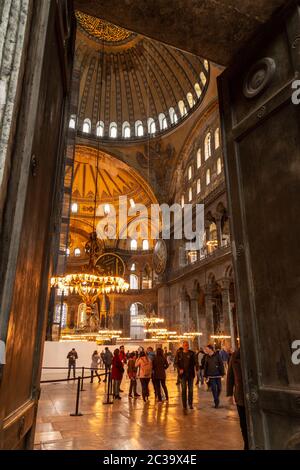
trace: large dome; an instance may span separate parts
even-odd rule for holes
[[[170,131],[196,109],[202,101],[209,83],[209,65],[206,60],[128,31],[99,19],[77,12],[78,30],[76,46],[76,61],[80,74],[79,114],[72,120],[71,125],[81,131],[105,139],[142,139],[150,135],[156,135]]]

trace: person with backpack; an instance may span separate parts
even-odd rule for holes
[[[156,352],[156,356],[154,358],[152,362],[153,372],[153,377],[155,385],[156,391],[156,395],[158,400],[158,404],[162,402],[161,387],[162,387],[164,392],[166,401],[168,401],[168,390],[166,386],[166,370],[169,366],[168,362],[163,352],[162,348],[158,348]]]
[[[142,390],[142,395],[144,402],[148,401],[149,395],[149,384],[152,374],[152,364],[148,357],[145,353],[146,352],[142,351],[139,357],[136,361],[135,366],[140,369],[139,370],[139,377],[141,382]]]

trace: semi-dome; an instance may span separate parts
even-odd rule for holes
[[[97,18],[77,12],[78,32],[76,46],[76,63],[80,73],[80,88],[78,116],[71,116],[70,125],[84,133],[93,135],[103,139],[135,139],[167,132],[188,117],[199,105],[202,101],[209,83],[209,65],[207,61],[198,57],[136,34]]]

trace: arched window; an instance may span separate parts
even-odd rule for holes
[[[192,189],[193,188],[189,188],[188,194],[189,202],[191,202],[193,198]]]
[[[103,137],[104,135],[104,123],[102,121],[98,121],[96,127],[96,136],[99,137]]]
[[[211,155],[211,134],[210,132],[206,135],[205,140],[205,160],[207,160]]]
[[[91,123],[90,118],[89,120],[88,118],[84,120],[82,131],[85,133],[90,133],[91,131]]]
[[[210,169],[207,169],[206,174],[206,185],[209,185],[211,181],[211,174]]]
[[[143,125],[141,121],[136,121],[135,126],[135,135],[139,137],[143,136],[144,134],[144,130]]]
[[[197,181],[197,194],[200,194],[201,190],[201,182],[200,177]]]
[[[197,168],[198,170],[201,166],[201,149],[199,148],[197,152]]]
[[[69,124],[69,128],[74,129],[75,129],[76,125],[76,116],[74,115],[73,114],[70,118]]]
[[[222,164],[220,156],[217,160],[217,174],[219,175],[222,171]]]
[[[146,240],[143,240],[142,246],[143,250],[149,250],[149,241],[145,239]]]
[[[204,60],[204,66],[207,71],[208,71],[209,67],[209,62],[206,60]]]
[[[201,88],[199,84],[200,83],[195,83],[194,88],[198,98],[200,98],[200,97],[202,93]]]
[[[110,208],[110,204],[106,204],[108,203],[104,204],[103,209],[105,215],[108,215],[109,214],[111,209]]]
[[[131,250],[137,250],[137,240],[133,239],[132,239],[130,243],[130,246]]]
[[[187,110],[183,100],[180,100],[178,103],[178,107],[181,115],[182,117],[186,115],[187,114]]]
[[[130,274],[130,280],[129,285],[130,283],[130,289],[138,289],[139,286],[137,285],[139,284],[138,280],[138,276],[134,274]]]
[[[164,113],[160,113],[158,117],[159,121],[160,129],[163,130],[167,129],[168,126],[166,117]]]
[[[178,122],[178,118],[173,107],[172,106],[169,110],[170,119],[172,124],[176,124]]]
[[[207,81],[205,74],[202,72],[200,74],[200,79],[203,86],[205,86]]]
[[[125,121],[122,126],[122,137],[126,138],[130,138],[131,134],[130,125],[129,123]]]
[[[156,130],[156,125],[154,119],[150,117],[149,119],[148,117],[148,133],[151,134],[155,134]]]
[[[60,304],[56,304],[55,309],[55,317],[54,322],[56,323],[60,323],[61,327],[64,328],[66,327],[67,323],[67,313],[68,307],[66,303],[61,304],[60,302]]]
[[[215,143],[215,149],[218,149],[220,145],[220,131],[218,127],[215,131],[214,137]]]
[[[184,194],[183,196],[182,194],[181,201],[181,207],[184,208],[185,202]]]
[[[188,180],[191,180],[192,178],[192,168],[191,164],[188,168]]]
[[[117,136],[117,124],[115,122],[111,122],[109,128],[109,136],[112,138],[116,138]]]
[[[132,263],[130,270],[133,271],[137,270],[136,269],[136,267],[135,263]]]
[[[71,208],[71,212],[73,213],[77,213],[78,211],[78,204],[76,203],[72,203]]]
[[[80,256],[81,252],[80,248],[75,248],[74,253],[74,254],[76,257]]]
[[[187,93],[187,100],[190,107],[191,108],[195,105],[195,101],[191,92]]]

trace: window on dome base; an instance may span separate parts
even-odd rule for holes
[[[85,119],[83,123],[83,127],[82,129],[83,133],[90,133],[91,131],[91,123],[90,119],[86,118],[88,119]]]

